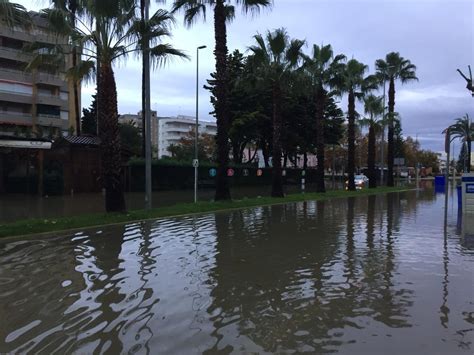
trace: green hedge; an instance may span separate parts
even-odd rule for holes
[[[191,189],[194,185],[194,169],[188,162],[187,166],[179,165],[168,165],[156,163],[152,165],[152,184],[153,190],[162,190]],[[263,175],[257,176],[258,167],[232,167],[234,174],[229,180],[231,186],[247,186],[270,185],[272,180],[272,168],[261,169]],[[143,191],[145,184],[145,168],[143,162],[135,162],[127,167],[128,189],[134,192]],[[215,185],[215,177],[211,173],[211,169],[217,168],[209,164],[209,166],[200,166],[198,169],[198,186],[213,188]],[[302,169],[286,169],[286,174],[283,178],[285,184],[300,184],[302,176]],[[305,175],[306,185],[315,182],[316,172],[314,169],[307,169]]]

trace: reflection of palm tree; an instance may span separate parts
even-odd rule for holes
[[[376,197],[377,196],[373,195],[368,197],[367,222],[367,236],[366,240],[369,251],[372,251],[374,247],[375,227],[375,209]]]
[[[450,312],[449,308],[447,304],[448,300],[448,295],[449,273],[448,267],[449,263],[448,244],[447,221],[447,209],[445,205],[444,218],[444,230],[443,234],[444,238],[443,243],[443,262],[444,276],[442,284],[443,284],[443,289],[442,296],[443,302],[440,308],[440,320],[441,324],[444,328],[448,328],[449,316],[449,312]]]
[[[346,229],[347,233],[346,240],[346,267],[345,272],[347,276],[347,284],[355,280],[355,254],[354,231],[354,225],[355,203],[355,197],[349,197],[347,200],[347,207],[348,205],[347,214],[347,224]]]
[[[262,351],[275,352],[286,348],[297,349],[295,338],[288,330],[293,333],[305,326],[309,328],[308,345],[314,337],[321,339],[327,338],[328,324],[338,323],[334,327],[342,326],[341,317],[334,322],[326,317],[342,303],[336,302],[323,306],[319,300],[324,298],[326,292],[323,288],[325,265],[333,259],[336,248],[333,241],[338,232],[332,226],[337,224],[323,219],[324,202],[318,205],[318,217],[303,220],[301,211],[294,205],[265,207],[261,209],[219,214],[214,215],[217,234],[215,268],[209,272],[215,286],[211,293],[212,303],[208,310],[215,327],[213,334],[217,341],[207,353],[213,353],[220,349],[227,351],[233,350],[229,344],[222,344],[220,329],[226,326],[229,321],[237,319],[238,333],[249,338]],[[333,233],[326,231],[330,225]],[[254,228],[248,227],[251,220]],[[319,318],[324,320],[320,322],[314,322]]]
[[[91,246],[89,262],[95,267],[95,272],[86,272],[85,275],[89,281],[88,287],[81,296],[85,298],[92,296],[95,302],[90,305],[99,304],[100,308],[100,315],[88,324],[88,329],[93,329],[104,322],[108,325],[101,331],[102,335],[106,333],[106,336],[100,336],[96,334],[98,342],[96,349],[99,352],[106,349],[107,344],[111,344],[108,350],[117,353],[123,352],[123,345],[120,339],[120,327],[118,321],[122,310],[112,307],[126,300],[127,294],[121,292],[121,288],[120,283],[122,278],[116,276],[125,270],[120,266],[123,260],[120,258],[125,230],[125,226],[116,226],[108,229],[107,234],[97,235],[91,236],[87,244]]]

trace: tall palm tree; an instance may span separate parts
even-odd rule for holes
[[[185,23],[190,26],[195,22],[198,16],[205,18],[207,7],[213,8],[214,15],[215,48],[214,53],[216,60],[216,73],[215,78],[216,86],[215,95],[216,99],[215,106],[215,113],[217,124],[217,133],[216,137],[217,145],[217,155],[218,167],[217,171],[215,200],[227,200],[231,198],[227,174],[227,169],[229,162],[229,152],[228,131],[230,127],[228,101],[228,85],[227,58],[228,54],[227,41],[227,31],[226,24],[234,18],[235,12],[235,5],[240,5],[246,13],[251,12],[258,12],[259,10],[272,4],[272,0],[175,0],[173,6],[173,12],[178,11],[184,11],[185,15]]]
[[[471,148],[472,140],[474,140],[474,123],[470,119],[467,113],[461,118],[457,118],[454,124],[449,127],[449,130],[452,138],[456,138],[460,139],[466,145],[467,149],[467,157],[468,163],[464,162],[465,170],[468,174],[471,170],[470,158],[472,149]]]
[[[354,59],[350,59],[346,64],[341,72],[338,85],[340,93],[348,93],[348,99],[348,165],[347,169],[348,177],[348,190],[354,191],[356,189],[354,180],[355,168],[355,129],[356,111],[355,104],[356,100],[362,100],[366,93],[376,88],[376,82],[373,76],[364,77],[365,74],[368,69],[368,66]]]
[[[383,97],[381,96],[367,95],[369,96],[364,97],[364,108],[365,114],[369,116],[362,120],[360,120],[360,124],[364,125],[369,127],[368,142],[368,149],[367,164],[368,168],[369,188],[376,188],[377,184],[376,180],[377,178],[375,168],[376,146],[376,132],[380,127],[381,122],[377,119],[383,114]]]
[[[49,21],[51,29],[58,34],[69,37],[72,45],[82,48],[83,58],[72,70],[77,77],[91,77],[94,68],[98,67],[97,99],[99,103],[98,108],[99,135],[101,139],[101,157],[103,184],[106,190],[105,205],[107,212],[122,212],[126,210],[121,175],[121,154],[117,106],[117,92],[113,64],[126,56],[140,51],[140,26],[141,20],[136,17],[136,6],[133,0],[100,0],[86,3],[84,9],[86,16],[92,21],[80,21],[80,25],[73,27],[68,19],[69,14],[60,8],[47,9],[43,11]],[[175,51],[169,44],[161,43],[162,39],[170,35],[168,27],[172,17],[161,9],[150,20],[155,19],[154,26],[150,27],[149,41],[157,44],[150,48],[150,54],[164,60]],[[49,49],[56,58],[64,53],[57,52],[63,47],[57,46]]]
[[[316,188],[317,192],[325,192],[324,173],[325,152],[324,129],[324,115],[328,99],[332,94],[330,91],[337,81],[337,76],[340,71],[342,62],[346,57],[341,54],[334,57],[331,45],[321,46],[313,45],[312,56],[304,55],[304,61],[303,68],[310,78],[313,92],[313,96],[315,107],[316,138],[317,156],[317,163]]]
[[[290,40],[290,39],[285,29],[281,28],[272,32],[268,31],[265,38],[260,34],[253,36],[257,44],[250,47],[251,55],[250,61],[257,67],[260,74],[263,79],[270,82],[272,87],[273,117],[273,146],[272,163],[273,167],[272,172],[272,190],[271,195],[274,197],[284,197],[281,162],[282,148],[281,136],[282,134],[282,114],[281,110],[282,98],[282,84],[297,66],[303,58],[302,48],[306,42],[296,39]]]
[[[388,169],[387,186],[394,186],[393,170],[394,164],[394,152],[395,148],[394,137],[395,101],[395,81],[400,80],[402,84],[419,79],[416,76],[416,66],[407,59],[401,57],[398,52],[391,52],[387,54],[385,59],[379,59],[375,62],[377,74],[383,81],[385,86],[385,79],[389,79],[388,104],[388,140],[387,163]]]
[[[145,114],[147,110],[146,104],[146,98],[147,92],[145,84],[145,74],[155,67],[165,64],[167,60],[176,57],[190,59],[183,51],[174,48],[170,45],[161,44],[157,39],[164,36],[171,36],[171,30],[170,26],[174,24],[175,20],[173,15],[167,11],[161,9],[156,11],[152,17],[147,19],[150,6],[150,0],[138,0],[139,14],[139,18],[134,24],[134,32],[137,36],[137,53],[142,55],[142,155],[145,156]],[[151,56],[143,55],[145,53],[149,53]],[[157,0],[157,2],[165,2],[161,0]]]

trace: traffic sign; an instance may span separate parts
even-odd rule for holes
[[[217,170],[215,168],[211,168],[209,171],[210,178],[211,177],[215,177],[217,174]]]
[[[197,159],[193,159],[193,160],[192,164],[194,168],[200,167],[199,166],[199,160]]]

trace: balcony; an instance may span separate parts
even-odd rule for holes
[[[42,72],[38,72],[34,80],[33,79],[33,75],[31,72],[27,72],[20,70],[10,69],[4,68],[0,68],[0,79],[3,79],[18,82],[32,83],[33,81],[38,84],[45,84],[62,87],[65,83],[66,79],[64,74],[51,74]]]
[[[0,94],[2,99],[2,101],[12,102],[24,104],[32,104],[32,95],[18,92],[8,91],[4,90],[0,90]]]
[[[43,126],[47,126],[58,127],[64,130],[68,130],[68,120],[64,120],[59,117],[61,116],[42,114],[38,114],[37,124]]]
[[[14,112],[10,111],[0,111],[0,124],[11,124],[20,125],[31,126],[33,122],[32,119],[32,115],[27,113]]]
[[[62,86],[65,82],[65,78],[64,74],[54,74],[39,72],[36,77],[35,83],[40,84],[47,84],[57,86]]]
[[[37,102],[38,104],[42,104],[54,106],[60,106],[63,108],[67,108],[68,103],[67,100],[63,100],[60,96],[56,95],[48,94],[38,93],[37,98]]]
[[[17,82],[32,83],[32,76],[31,74],[21,70],[17,70],[4,68],[0,68],[0,79],[2,79]]]
[[[24,62],[28,62],[32,59],[32,55],[24,52],[24,51],[16,49],[5,47],[0,47],[0,58],[4,58],[6,59]]]

